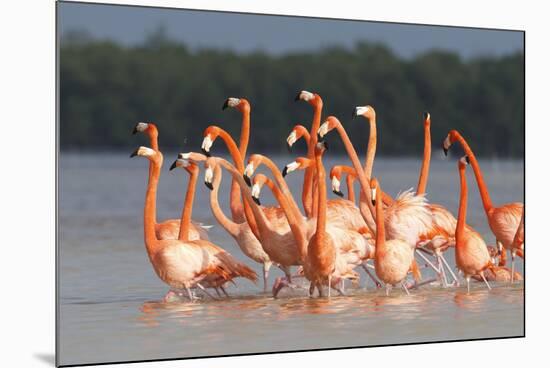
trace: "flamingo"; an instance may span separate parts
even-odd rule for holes
[[[480,234],[472,229],[467,229],[465,225],[467,209],[467,194],[466,167],[469,157],[464,155],[458,162],[458,168],[460,179],[460,199],[455,237],[456,241],[455,252],[455,259],[457,267],[463,272],[466,280],[468,293],[470,292],[470,280],[472,276],[477,275],[484,281],[490,291],[491,288],[484,275],[484,271],[488,269],[492,270],[494,267],[486,244]]]
[[[178,239],[158,239],[155,232],[156,198],[158,184],[163,157],[160,152],[147,147],[140,146],[130,157],[138,156],[146,157],[151,163],[144,207],[144,236],[146,249],[150,260],[158,277],[170,286],[170,290],[165,297],[165,301],[169,300],[170,296],[176,294],[175,290],[185,289],[190,299],[194,299],[191,288],[198,287],[208,295],[212,297],[201,283],[202,281],[208,287],[218,287],[237,277],[244,277],[256,283],[257,277],[254,271],[244,264],[238,261],[227,252],[209,241],[201,240],[190,240],[189,235],[190,222],[198,169],[195,165],[188,165],[188,170],[191,176],[185,200],[185,204]]]
[[[225,215],[219,204],[218,195],[220,185],[222,178],[222,172],[219,166],[215,166],[213,175],[212,188],[210,195],[210,204],[213,215],[221,226],[234,238],[242,252],[248,257],[257,262],[263,265],[263,291],[267,292],[269,271],[273,263],[263,249],[261,244],[255,236],[247,222],[237,223],[233,221]],[[207,157],[199,153],[191,152],[187,153],[180,153],[178,157],[198,164],[206,161]],[[288,273],[289,271],[283,269],[283,272]]]
[[[385,221],[384,208],[383,210],[381,190],[379,190],[379,184],[376,178],[372,178],[370,184],[372,192],[371,198],[376,210],[376,242],[374,263],[376,274],[380,280],[384,282],[386,286],[386,295],[389,295],[390,287],[400,284],[408,295],[408,289],[404,282],[410,269],[415,273],[415,278],[419,279],[420,275],[415,263],[414,254],[414,248],[407,242],[401,239],[393,238],[386,240]]]
[[[512,269],[514,269],[515,258],[516,254],[523,256],[523,245],[522,237],[518,235],[518,243],[514,245],[514,239],[518,231],[523,233],[522,216],[524,205],[518,202],[508,203],[498,207],[494,207],[490,195],[477,159],[467,142],[457,130],[450,130],[442,145],[443,150],[446,156],[451,145],[455,142],[459,142],[470,161],[477,183],[483,205],[488,221],[491,230],[495,236],[499,250],[503,247],[511,252],[512,258]]]
[[[305,101],[313,107],[314,111],[310,133],[307,156],[310,159],[314,160],[314,151],[317,140],[316,134],[320,125],[323,105],[323,101],[320,95],[307,91],[303,90],[295,96],[295,101]],[[314,198],[316,197],[315,191],[313,187],[314,181],[315,168],[313,167],[307,169],[304,176],[304,186],[302,194],[302,201],[305,213],[308,218],[312,217],[314,212],[313,207]]]
[[[210,151],[213,144],[218,137],[222,139],[228,149],[237,170],[242,173],[245,171],[244,162],[235,142],[231,136],[223,129],[217,126],[211,125],[205,129],[203,134],[204,138],[201,147],[202,151],[206,156],[210,156]],[[253,215],[249,205],[244,201],[243,206],[244,210],[243,219],[241,222],[248,223],[254,236],[257,237],[255,241],[246,237],[240,241],[244,244],[238,243],[242,247],[246,246],[243,242],[257,242],[257,245],[263,246],[260,241],[261,239],[259,232],[259,228],[255,222],[258,217]],[[285,228],[288,224],[281,208],[277,207],[262,207],[261,209],[275,228]],[[284,264],[280,264],[287,278],[291,276],[287,268]],[[270,255],[269,251],[265,252]],[[248,230],[245,234],[249,234]],[[238,221],[234,219],[235,222],[240,222]]]
[[[154,219],[156,236],[160,239],[177,239],[180,231],[180,219],[170,219],[166,220],[161,223],[157,223],[156,218]],[[158,129],[155,123],[149,122],[138,122],[133,130],[133,134],[142,133],[146,134],[150,141],[150,145],[153,150],[159,151],[158,140]],[[190,240],[194,240],[198,239],[209,240],[207,230],[212,226],[208,226],[192,221],[190,225],[189,232]],[[152,166],[150,163],[150,170]]]
[[[273,221],[268,218],[265,208],[258,206],[253,199],[249,189],[242,176],[237,169],[226,160],[218,157],[209,157],[205,163],[205,183],[209,189],[213,189],[212,183],[214,172],[214,168],[218,165],[227,170],[240,187],[245,205],[251,209],[250,215],[245,211],[246,221],[252,223],[248,216],[253,216],[255,225],[252,229],[257,228],[257,236],[264,251],[268,255],[272,262],[279,264],[285,271],[286,279],[291,283],[291,276],[288,270],[292,266],[298,266],[302,265],[301,249],[297,245],[291,232],[291,228],[293,224],[289,224],[281,208],[282,217],[282,221]]]

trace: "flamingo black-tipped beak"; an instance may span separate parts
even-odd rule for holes
[[[321,136],[318,132],[317,135],[317,141],[321,143],[322,142],[324,141],[324,138],[322,137]]]
[[[282,176],[285,177],[286,177],[287,173],[288,175],[288,170],[287,166],[285,166],[282,171]]]
[[[288,152],[291,153],[292,153],[292,145],[291,145],[287,143],[286,145],[287,149]]]
[[[352,119],[355,119],[357,117],[356,110],[355,108],[352,113]]]
[[[252,198],[257,205],[260,206],[261,206],[261,202],[260,202],[259,198],[253,196]]]
[[[345,196],[344,195],[341,191],[337,190],[333,190],[333,193],[338,196],[341,197]]]
[[[134,127],[132,133],[132,135],[136,135],[134,134],[138,133],[137,127]]]
[[[424,111],[423,114],[423,119],[426,120],[428,119],[429,113],[426,111]]]
[[[323,143],[323,146],[326,152],[327,150],[328,152],[329,147],[327,141],[325,140],[321,140],[319,141],[322,145]]]
[[[210,157],[211,157],[211,153],[203,148],[201,148],[201,150],[205,156]]]
[[[137,156],[138,152],[138,149],[136,149],[130,156],[130,158]]]
[[[209,182],[205,181],[204,183],[208,189],[209,188],[211,190],[213,190],[213,186],[211,182]]]
[[[226,100],[223,105],[222,107],[222,111],[228,108],[229,106],[228,104],[229,100]]]
[[[252,185],[250,178],[245,174],[243,174],[243,178],[246,183],[250,188]]]
[[[172,164],[169,169],[169,171],[171,171],[177,167],[177,160],[175,160]]]
[[[468,157],[466,154],[465,159],[466,162],[469,166],[470,162],[469,155]]]
[[[371,202],[373,206],[376,206],[376,199],[372,199]]]
[[[444,144],[442,144],[442,148],[445,156],[447,157],[448,155],[448,148],[445,147]]]
[[[296,96],[294,100],[295,101],[299,101],[300,99],[301,92],[299,92]]]

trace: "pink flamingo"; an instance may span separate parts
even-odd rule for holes
[[[150,169],[144,209],[144,231],[145,245],[149,258],[158,277],[172,288],[165,297],[165,301],[176,292],[172,290],[185,289],[190,299],[194,299],[190,289],[197,286],[208,295],[212,297],[201,283],[209,287],[217,288],[237,277],[244,277],[256,283],[257,276],[253,270],[236,260],[227,252],[209,241],[189,239],[189,232],[196,181],[198,174],[198,168],[192,165],[188,165],[188,171],[191,175],[186,197],[178,239],[157,239],[155,231],[156,199],[157,190],[163,158],[161,152],[142,146],[132,153],[131,157],[137,156],[146,157],[152,164]]]
[[[456,265],[464,274],[467,284],[468,294],[470,291],[470,280],[472,276],[477,275],[482,278],[489,290],[491,288],[484,275],[485,270],[494,268],[487,246],[479,233],[471,229],[466,229],[465,223],[466,219],[468,191],[466,177],[466,166],[469,156],[464,156],[459,160],[458,165],[460,180],[460,199],[455,237],[456,241],[455,254]]]
[[[263,280],[264,292],[267,291],[269,271],[272,265],[272,261],[262,248],[262,246],[252,231],[248,222],[236,223],[226,216],[220,206],[218,199],[218,194],[222,177],[222,172],[219,166],[215,166],[213,175],[212,188],[210,195],[210,204],[213,215],[221,226],[234,238],[242,252],[248,257],[257,262],[263,265]],[[178,158],[187,160],[198,164],[206,161],[207,157],[199,153],[190,152],[180,154]],[[286,269],[282,269],[285,274],[290,272]]]
[[[518,244],[514,244],[514,239],[518,231],[523,232],[522,215],[524,204],[517,202],[505,204],[499,207],[494,207],[490,195],[477,159],[466,141],[457,130],[451,130],[448,134],[442,145],[446,156],[450,147],[454,142],[458,142],[462,147],[469,159],[475,176],[483,205],[488,221],[490,227],[496,239],[499,250],[503,246],[506,250],[510,250],[512,257],[512,269],[514,269],[515,258],[516,254],[523,256],[523,242],[520,243],[521,237],[518,237]]]
[[[414,247],[411,247],[410,243],[400,239],[395,239],[388,240],[386,239],[384,210],[382,204],[382,197],[378,182],[376,178],[372,178],[370,184],[372,192],[371,197],[376,210],[376,222],[377,226],[376,231],[375,266],[376,276],[386,284],[386,295],[389,295],[390,287],[400,283],[408,295],[409,293],[408,289],[404,282],[410,270],[414,272],[417,282],[420,278],[419,271],[416,265],[414,257]]]

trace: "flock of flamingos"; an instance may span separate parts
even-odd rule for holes
[[[164,300],[168,301],[182,297],[195,301],[197,288],[213,300],[227,294],[224,285],[240,276],[256,282],[257,274],[222,248],[209,241],[206,228],[192,220],[192,209],[200,165],[205,167],[205,183],[210,189],[210,206],[215,219],[235,240],[246,256],[263,265],[263,292],[268,290],[268,274],[272,264],[281,269],[285,276],[277,278],[271,290],[275,298],[282,288],[304,288],[294,282],[298,277],[309,280],[309,295],[323,296],[325,287],[330,298],[332,288],[342,296],[345,292],[345,280],[359,281],[359,273],[355,270],[360,267],[378,288],[385,286],[387,296],[393,286],[401,286],[406,293],[425,284],[439,282],[442,287],[459,286],[458,274],[464,275],[469,293],[471,278],[484,283],[490,289],[489,281],[513,281],[523,279],[514,269],[516,255],[523,258],[524,208],[523,203],[510,203],[497,207],[493,205],[476,157],[465,139],[455,129],[449,132],[442,145],[445,155],[453,142],[459,142],[465,154],[458,162],[458,178],[460,182],[460,201],[457,218],[443,206],[428,202],[426,192],[431,152],[430,115],[424,112],[424,157],[416,191],[404,191],[395,198],[383,192],[381,182],[371,176],[376,148],[376,114],[373,106],[359,106],[354,109],[353,116],[367,118],[370,128],[366,160],[363,166],[344,128],[336,117],[330,116],[321,122],[323,100],[318,94],[302,90],[295,98],[313,106],[312,126],[309,131],[301,125],[295,126],[286,140],[289,148],[300,138],[307,142],[307,157],[296,158],[280,171],[268,157],[255,153],[245,161],[250,129],[250,103],[244,98],[227,98],[222,109],[235,108],[243,115],[239,147],[228,133],[218,126],[209,126],[204,133],[202,152],[181,153],[169,169],[184,168],[190,176],[181,218],[158,223],[156,217],[156,194],[163,158],[158,146],[158,130],[154,123],[139,122],[134,129],[134,133],[145,133],[150,139],[150,148],[141,146],[131,156],[144,156],[150,163],[144,210],[144,236],[147,253],[156,273],[170,288]],[[470,164],[473,170],[489,225],[496,239],[496,246],[487,246],[480,234],[466,223],[468,190],[465,172]],[[347,199],[327,199],[326,171],[322,160],[328,149],[324,139],[333,129],[339,134],[353,166],[334,166],[329,173],[332,191],[343,198],[341,188],[342,175],[346,175]],[[231,175],[230,217],[223,212],[217,200],[223,169]],[[303,214],[283,177],[297,170],[305,170],[301,198]],[[225,143],[233,161],[211,156],[209,152],[218,137]],[[279,206],[264,207],[260,203],[260,192],[265,185],[272,192]],[[453,247],[458,272],[449,266],[443,254]],[[268,168],[273,178],[254,173],[262,163]],[[431,267],[437,276],[423,281],[421,271]],[[361,189],[357,204],[352,184],[357,179]],[[511,269],[506,267],[506,251],[511,252]],[[291,266],[298,266],[294,275]]]

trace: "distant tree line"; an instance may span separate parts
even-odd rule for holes
[[[284,152],[287,133],[298,122],[310,127],[312,108],[304,102],[294,102],[295,95],[303,89],[321,94],[324,101],[324,116],[334,115],[340,118],[359,150],[364,151],[369,126],[362,120],[351,121],[353,106],[369,104],[376,108],[379,138],[378,152],[382,155],[420,155],[422,151],[422,112],[428,110],[432,117],[432,137],[434,146],[439,145],[449,129],[459,129],[479,156],[522,157],[524,153],[524,58],[522,52],[501,57],[481,57],[464,61],[455,53],[433,50],[409,60],[399,58],[383,45],[360,42],[352,49],[329,47],[318,51],[294,52],[279,56],[258,52],[242,54],[216,49],[192,51],[183,44],[170,40],[161,32],[153,33],[142,45],[127,47],[108,41],[94,40],[77,32],[64,36],[60,52],[60,144],[62,149],[97,150],[130,148],[146,142],[129,134],[137,121],[154,121],[159,127],[161,149],[198,150],[204,129],[211,124],[220,125],[238,138],[240,114],[235,110],[222,111],[221,106],[227,97],[246,97],[252,104],[251,152]],[[341,144],[335,143],[336,150],[341,149]]]

